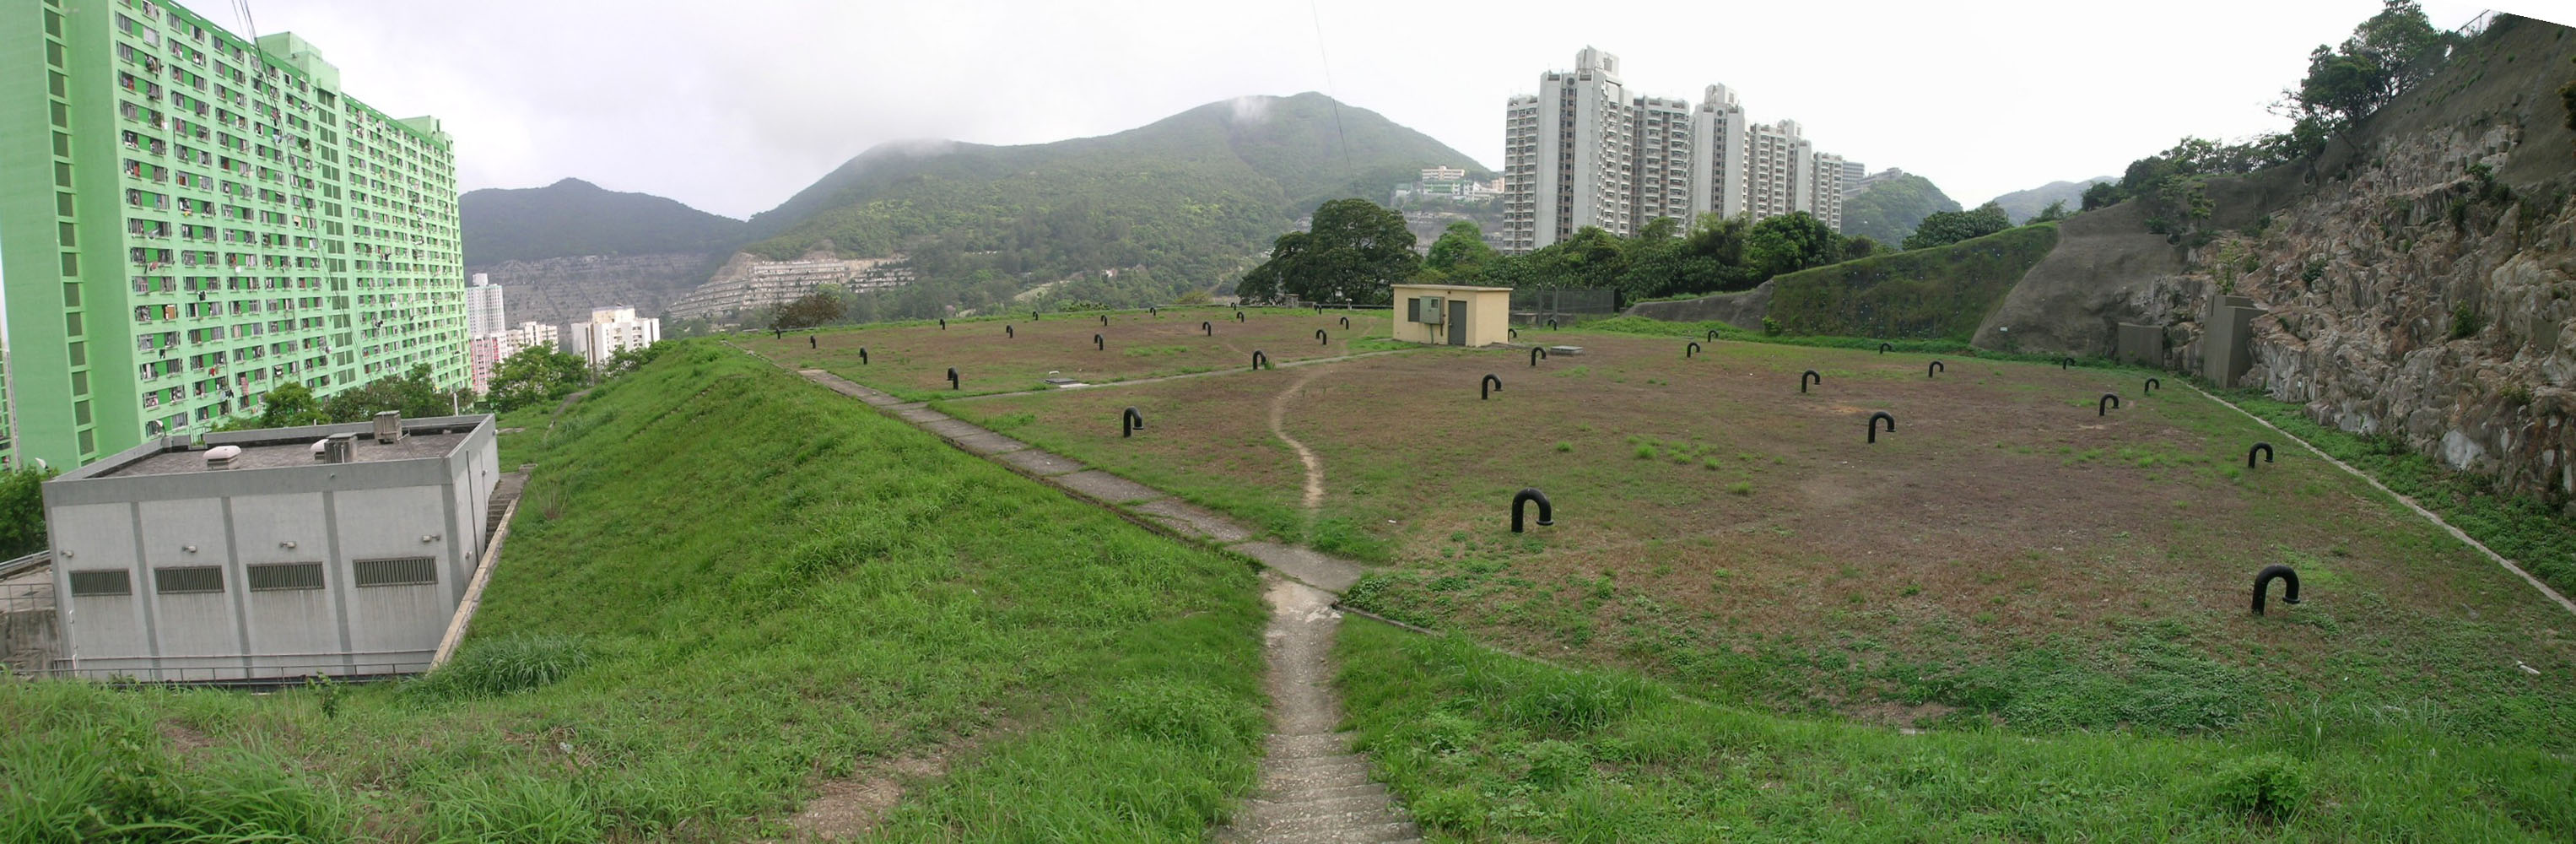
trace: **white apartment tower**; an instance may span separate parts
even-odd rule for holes
[[[1722,84],[1705,87],[1703,100],[1692,112],[1692,133],[1695,146],[1705,153],[1693,163],[1690,210],[1694,215],[1714,213],[1722,217],[1732,217],[1746,212],[1747,179],[1743,159],[1747,144],[1749,122],[1735,93]]]
[[[1574,70],[1542,73],[1538,94],[1513,97],[1507,107],[1505,186],[1505,251],[1526,252],[1566,239],[1583,226],[1596,226],[1623,236],[1633,233],[1632,189],[1634,149],[1629,100],[1617,76],[1617,56],[1588,47],[1578,53]]]
[[[1692,106],[1685,100],[1639,96],[1631,100],[1633,151],[1631,215],[1637,229],[1657,218],[1668,217],[1687,223],[1692,219],[1692,172],[1696,144],[1692,134]]]
[[[1805,211],[1840,231],[1842,193],[1857,166],[1829,153],[1818,154],[1795,120],[1760,126],[1749,120],[1735,93],[1723,85],[1707,85],[1700,103],[1624,93],[1615,56],[1589,47],[1578,53],[1575,70],[1542,73],[1539,94],[1512,97],[1507,106],[1503,251],[1515,254],[1541,249],[1591,225],[1627,237],[1658,216],[1688,222],[1701,215],[1769,217]]]
[[[475,273],[472,278],[472,283],[466,290],[467,300],[468,337],[482,337],[496,335],[507,329],[507,324],[504,318],[503,290],[501,286],[491,284],[488,273]]]
[[[631,307],[593,308],[590,321],[571,326],[570,344],[572,353],[584,356],[589,365],[595,368],[604,365],[618,350],[643,347],[659,341],[659,320],[655,318],[638,318]]]

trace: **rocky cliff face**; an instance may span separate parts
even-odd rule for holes
[[[593,307],[632,306],[642,315],[657,315],[706,279],[717,255],[689,252],[605,256],[579,256],[507,261],[465,268],[468,273],[489,273],[494,283],[505,286],[504,307],[508,322],[536,321],[557,324],[587,320]]]
[[[2576,486],[2576,211],[2566,199],[2576,176],[2576,142],[2555,89],[2576,74],[2576,34],[2543,21],[2502,16],[2443,70],[2311,161],[2207,185],[2217,210],[2198,236],[2175,243],[2146,231],[2139,202],[2085,214],[2062,226],[2059,248],[2027,275],[1976,335],[1979,346],[2110,355],[2117,322],[2165,326],[2164,364],[2183,372],[2202,369],[2201,322],[2213,296],[2242,296],[2262,312],[2250,328],[2251,367],[2236,382],[2305,406],[2316,420],[2348,431],[2390,436],[2457,469],[2489,475],[2510,491],[2567,497]]]

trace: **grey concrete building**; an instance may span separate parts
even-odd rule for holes
[[[1623,236],[1634,232],[1632,199],[1634,147],[1630,100],[1618,76],[1618,57],[1588,46],[1578,53],[1575,70],[1542,73],[1539,94],[1514,96],[1507,105],[1505,165],[1505,251],[1517,253],[1538,249],[1569,237],[1584,226],[1596,226]]]
[[[463,597],[489,530],[486,511],[500,474],[492,416],[398,420],[387,414],[375,422],[207,434],[201,446],[181,439],[156,440],[91,464],[43,485],[62,635],[61,674],[163,681],[218,681],[413,673],[427,669]]]

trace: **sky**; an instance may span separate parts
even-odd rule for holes
[[[876,143],[936,138],[993,144],[1034,143],[1119,132],[1205,103],[1247,95],[1321,91],[1430,135],[1489,168],[1500,164],[1504,102],[1591,45],[1620,56],[1629,93],[1696,99],[1711,82],[1735,88],[1753,121],[1798,120],[1818,150],[1926,176],[1963,205],[2054,181],[2109,175],[2187,135],[2237,140],[2287,124],[2264,109],[2303,74],[2309,49],[2341,40],[2380,7],[2377,0],[2171,0],[2129,4],[2045,2],[1563,3],[1319,0],[1303,3],[857,0],[853,2],[454,0],[427,3],[250,0],[257,32],[296,31],[341,70],[344,90],[394,116],[435,115],[456,139],[462,189],[536,187],[574,176],[610,189],[663,195],[711,212],[742,218],[769,208]],[[2425,0],[2427,17],[2445,29],[2474,19],[2485,5]],[[181,0],[208,19],[248,32],[228,2]],[[2563,23],[2576,17],[2554,3],[2503,7]]]

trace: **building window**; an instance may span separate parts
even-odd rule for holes
[[[363,559],[354,561],[355,584],[360,587],[432,584],[436,582],[436,563],[432,557],[406,557],[382,559]]]
[[[318,562],[263,564],[248,566],[249,589],[254,592],[267,591],[318,590],[324,587],[323,564]]]
[[[186,594],[219,593],[224,591],[222,568],[218,566],[163,567],[154,569],[156,592],[160,594]]]
[[[92,571],[74,571],[69,573],[71,594],[75,597],[108,596],[123,596],[131,594],[129,574],[126,570],[96,570]]]

